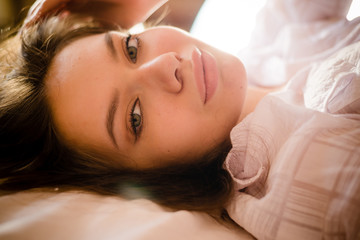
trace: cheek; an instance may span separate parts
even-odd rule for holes
[[[221,71],[223,83],[224,93],[227,102],[228,102],[227,106],[233,110],[234,115],[240,114],[243,106],[246,94],[247,88],[247,81],[245,69],[241,61],[233,56],[230,56],[224,60],[221,67],[222,67]]]
[[[195,113],[190,112],[174,108],[170,110],[159,112],[153,117],[154,121],[151,125],[151,131],[147,137],[146,142],[148,143],[149,150],[153,153],[155,158],[158,157],[164,159],[178,159],[182,157],[195,157],[200,155],[210,147],[210,143],[214,141],[210,139],[209,130],[210,126],[203,118]]]
[[[157,28],[151,29],[143,33],[142,37],[144,44],[152,45],[148,49],[157,54],[176,51],[176,52],[180,53],[185,50],[189,48],[193,48],[198,41],[193,39],[186,34],[178,30],[166,27]],[[150,44],[155,43],[157,44]]]

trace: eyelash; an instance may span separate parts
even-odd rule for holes
[[[139,98],[137,98],[134,103],[129,114],[129,120],[133,134],[135,135],[135,141],[140,135],[142,130],[143,122],[143,115],[141,109],[140,101]],[[136,126],[136,122],[135,115],[138,115],[140,118],[139,126]]]
[[[134,36],[132,35],[130,33],[126,39],[125,43],[127,54],[127,55],[132,63],[136,63],[137,59],[138,52],[140,48],[140,39],[136,36]],[[135,56],[131,56],[131,54],[130,50],[134,50],[135,52]],[[136,45],[137,46],[134,46],[130,45],[130,41],[131,42],[134,41]]]
[[[135,137],[135,140],[137,140],[141,133],[143,124],[143,115],[141,110],[141,106],[139,98],[137,98],[133,104],[133,105],[130,112],[129,113],[129,120],[132,131]],[[140,39],[136,36],[129,34],[125,41],[125,45],[127,53],[127,55],[130,61],[135,64],[137,60],[138,56],[138,52],[140,48]],[[135,119],[135,116],[139,116],[139,120]],[[136,126],[136,121],[139,121],[138,126]],[[131,50],[136,52],[130,52]]]

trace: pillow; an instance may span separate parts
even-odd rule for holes
[[[102,196],[88,193],[74,192],[54,193],[42,191],[29,191],[0,197],[0,239],[32,239],[36,240],[61,239],[73,240],[112,239],[150,239],[215,239],[252,239],[251,235],[240,229],[230,229],[218,223],[206,214],[183,211],[168,211],[148,200],[141,199],[130,201],[115,197]]]

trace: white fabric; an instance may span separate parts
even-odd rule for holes
[[[170,212],[147,200],[140,200],[128,201],[115,197],[106,197],[93,194],[74,192],[63,193],[37,192],[32,191],[0,197],[0,240],[24,239],[31,240],[102,240],[141,240],[195,239],[201,240],[206,239],[227,239],[232,240],[253,239],[246,231],[229,229],[221,225],[205,214],[195,213],[184,211]]]
[[[237,194],[228,207],[229,214],[235,221],[258,239],[360,239],[360,41],[360,17],[349,22],[344,18],[351,1],[342,0],[269,0],[258,17],[258,23],[250,47],[239,54],[247,68],[250,84],[264,86],[275,86],[289,83],[284,91],[266,96],[258,105],[254,111],[232,130],[231,137],[233,145],[225,164],[236,184]]]
[[[250,45],[239,53],[239,56],[244,63],[248,73],[249,84],[268,87],[281,85],[286,83],[301,69],[308,66],[313,63],[328,57],[342,48],[350,44],[360,40],[360,17],[350,22],[345,18],[352,0],[269,0],[257,16],[257,23]]]
[[[259,239],[360,239],[360,69],[360,41],[343,49],[323,62],[315,64],[298,73],[291,81],[284,91],[266,96],[249,116],[232,130],[231,135],[233,147],[226,160],[226,166],[231,173],[236,183],[236,190],[240,190],[228,207],[229,214],[238,224]]]

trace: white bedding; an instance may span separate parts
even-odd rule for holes
[[[254,30],[252,38],[248,47],[238,53],[239,57],[244,63],[247,71],[250,84],[267,87],[281,85],[287,82],[296,74],[305,67],[322,60],[330,56],[346,46],[360,40],[360,18],[347,21],[346,16],[352,0],[268,0],[265,6],[259,13],[257,19],[257,24]]]
[[[265,86],[274,86],[288,83],[284,91],[266,96],[249,116],[232,130],[231,136],[233,147],[226,161],[226,166],[231,173],[236,184],[236,190],[240,190],[228,207],[229,214],[236,222],[258,239],[360,239],[360,17],[349,22],[345,18],[351,0],[269,0],[258,17],[258,23],[251,45],[239,54],[247,68],[250,84]]]
[[[229,214],[237,223],[259,239],[360,239],[360,41],[343,49],[328,59],[297,74],[283,92],[268,95],[258,105],[254,111],[232,130],[231,135],[233,146],[226,161],[226,165],[237,184],[236,190],[246,189],[244,192],[238,192],[228,208]]]
[[[189,239],[201,240],[206,239],[215,240],[220,239],[239,240],[254,239],[246,231],[242,230],[229,229],[219,224],[205,214],[195,213],[187,211],[178,211],[174,212],[168,211],[149,201],[144,199],[129,201],[114,197],[106,197],[92,194],[75,192],[62,193],[38,192],[33,191],[0,197],[0,240],[22,239],[33,240],[47,240],[52,239],[65,240],[123,240],[137,240],[144,239],[148,240]]]

